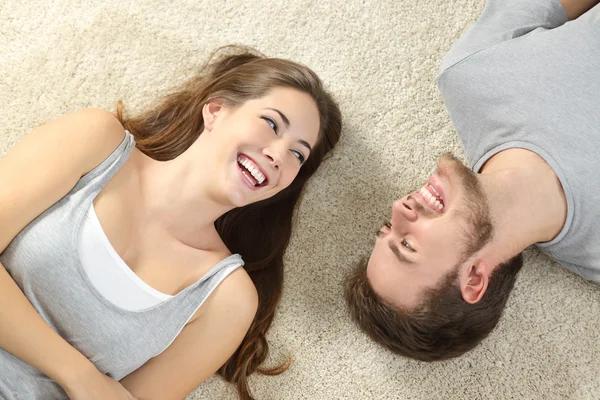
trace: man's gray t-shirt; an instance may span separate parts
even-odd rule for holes
[[[568,211],[565,225],[556,238],[539,246],[567,268],[591,280],[600,281],[600,4],[575,20],[568,22],[565,11],[558,0],[489,0],[479,20],[452,48],[443,60],[438,81],[438,86],[473,171],[478,171],[490,157],[507,148],[525,148],[538,154],[552,167],[559,178],[566,196]]]

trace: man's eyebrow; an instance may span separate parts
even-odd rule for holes
[[[388,240],[388,245],[390,249],[394,254],[400,262],[404,262],[412,265],[416,264],[414,262],[405,257],[396,245],[392,240]]]
[[[283,121],[287,129],[288,128],[289,130],[290,125],[291,125],[289,120],[280,110],[273,108],[265,108],[272,111],[277,112]],[[310,144],[304,140],[300,139],[299,143],[306,147],[311,153],[312,149],[312,148]]]

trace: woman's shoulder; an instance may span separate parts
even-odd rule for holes
[[[223,315],[235,316],[235,318],[228,318],[228,327],[231,328],[231,322],[235,320],[235,325],[243,329],[247,329],[252,321],[257,311],[259,302],[258,293],[253,281],[246,270],[240,266],[231,272],[217,287],[204,304],[190,319],[189,323],[199,320],[207,322],[214,323],[216,319],[221,319]]]
[[[244,268],[240,267],[235,270],[221,283],[222,289],[221,297],[228,305],[237,307],[243,313],[254,316],[254,314],[258,305],[258,295],[257,290],[252,280],[247,272]]]
[[[221,291],[227,293],[222,297],[228,301],[237,299],[242,301],[244,307],[250,307],[247,311],[253,314],[257,310],[251,305],[258,302],[258,294],[255,286],[247,271],[243,268],[239,267],[231,273],[220,285],[222,287]],[[216,230],[215,230],[212,244],[215,260],[225,260],[232,256],[233,254],[224,242]],[[228,305],[234,305],[230,303]]]
[[[228,277],[224,279],[213,293],[206,311],[207,319],[211,320],[211,323],[215,323],[215,319],[221,319],[225,315],[229,315],[223,323],[230,329],[236,328],[240,330],[241,337],[243,337],[255,316],[258,309],[259,299],[257,290],[252,280],[247,272],[244,268],[240,267],[230,273]]]
[[[99,110],[82,110],[57,119],[34,129],[15,144],[0,161],[0,187],[5,190],[0,190],[0,223],[3,227],[0,239],[0,251],[30,222],[37,216],[68,193],[82,176],[96,167],[117,148],[125,136],[125,132],[118,120],[109,113]]]
[[[233,307],[232,301],[240,300],[242,304],[237,305],[250,308],[246,310],[254,315],[255,310],[251,305],[258,302],[258,297],[256,288],[252,280],[247,272],[244,268],[239,267],[228,275],[219,285],[219,293],[214,296],[226,302]],[[213,229],[203,231],[199,237],[201,242],[195,243],[197,249],[203,249],[198,252],[204,265],[204,269],[207,270],[208,266],[213,266],[230,258],[233,254],[222,239],[217,230],[213,226]]]
[[[37,137],[44,141],[50,141],[60,148],[63,156],[71,158],[72,162],[77,163],[83,175],[94,168],[110,155],[119,145],[125,137],[125,129],[114,115],[104,110],[90,108],[73,112],[34,129],[28,136]]]

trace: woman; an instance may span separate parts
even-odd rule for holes
[[[282,258],[291,234],[293,211],[306,182],[340,138],[341,120],[340,110],[312,70],[289,61],[265,58],[245,51],[219,58],[156,107],[135,118],[124,117],[119,103],[116,117],[101,110],[83,110],[44,125],[27,134],[0,162],[0,337],[0,397],[7,399],[150,399],[183,398],[215,371],[236,385],[241,398],[251,399],[246,378],[255,371],[271,374],[280,373],[286,366],[268,370],[258,368],[267,356],[268,346],[265,337],[281,294],[283,274]]]

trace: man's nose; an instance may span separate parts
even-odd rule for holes
[[[414,222],[418,219],[418,215],[417,211],[414,206],[409,203],[408,199],[401,199],[394,202],[392,206],[392,227],[395,225],[399,227],[403,221]]]

